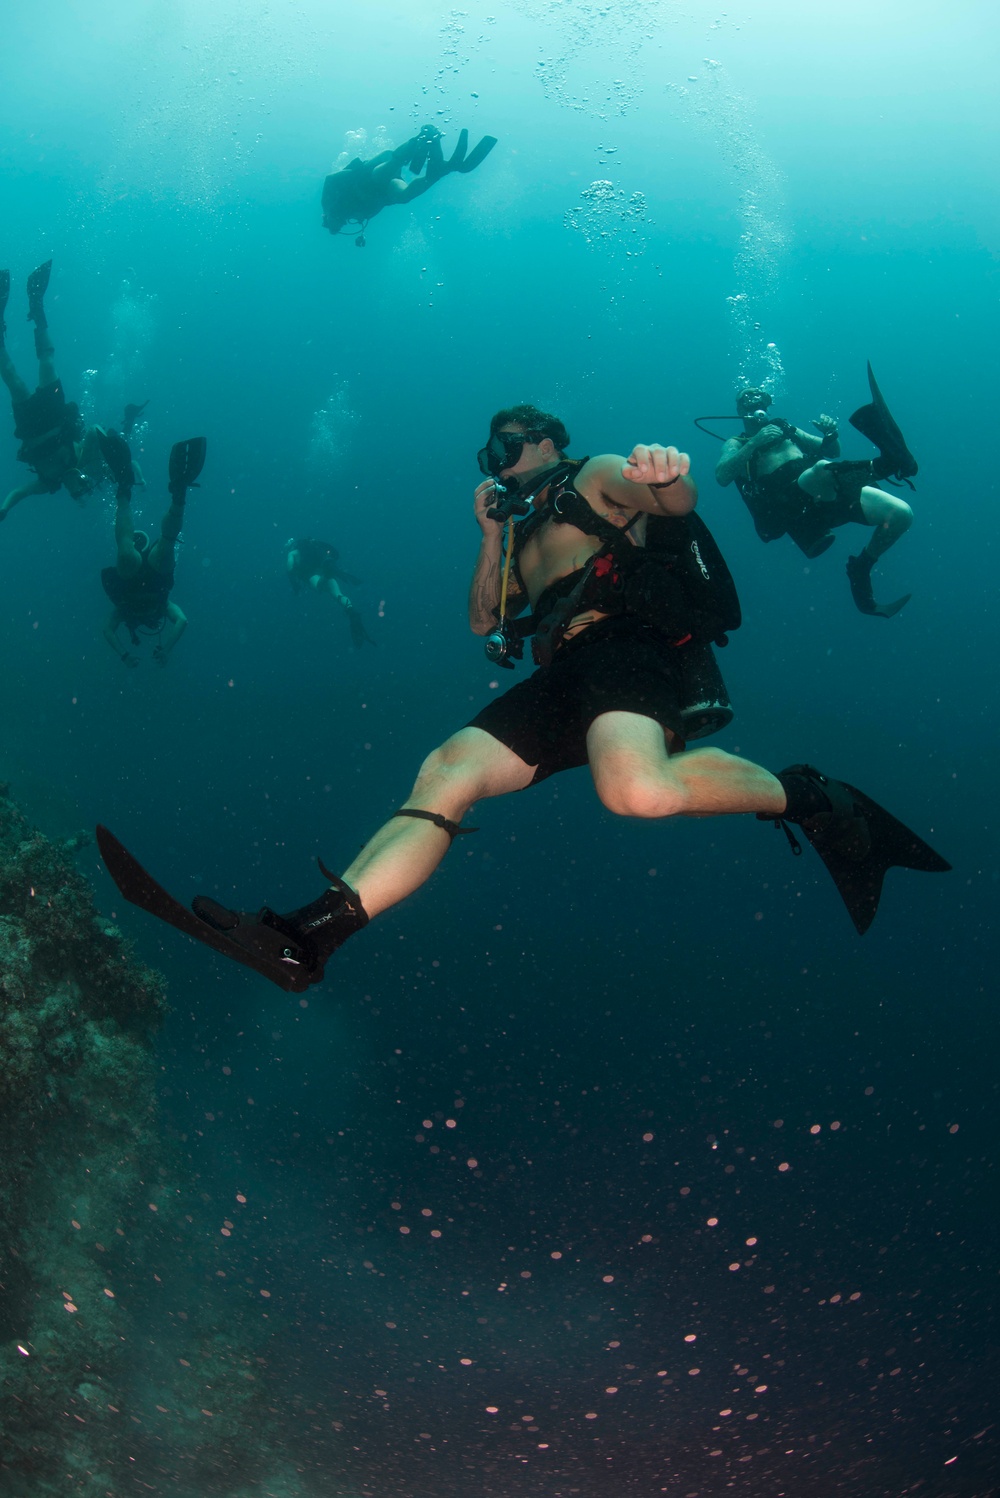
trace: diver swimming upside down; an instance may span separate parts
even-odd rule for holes
[[[155,542],[143,531],[135,529],[130,504],[136,477],[135,466],[126,439],[112,430],[99,434],[104,459],[117,481],[115,526],[116,564],[101,571],[102,587],[114,606],[103,631],[105,640],[127,667],[136,668],[141,658],[119,644],[119,631],[127,629],[132,647],[138,646],[142,634],[159,637],[152,654],[155,664],[163,668],[187,626],[186,614],[169,598],[173,587],[177,544],[183,525],[188,491],[196,486],[206,458],[206,439],[199,437],[176,443],[171,450],[168,469],[169,507],[162,518],[159,538]]]
[[[505,571],[503,539],[508,523],[495,502],[514,487],[531,498],[517,561],[520,595],[509,612],[530,605],[540,644],[538,671],[489,704],[425,760],[410,796],[340,877],[320,865],[329,887],[315,900],[291,912],[237,910],[201,895],[187,909],[162,888],[106,828],[98,828],[98,843],[108,869],[124,897],[204,944],[266,976],[285,991],[301,992],[323,978],[325,963],[347,939],[426,882],[456,837],[473,831],[461,822],[476,800],[515,792],[564,769],[588,764],[599,799],[616,814],[647,819],[749,813],[784,826],[794,851],[802,851],[787,824],[796,824],[822,858],[859,932],[867,930],[877,910],[885,872],[893,866],[943,873],[950,866],[929,846],[860,790],[803,764],[775,773],[718,749],[685,749],[683,652],[738,624],[732,606],[702,589],[714,566],[703,562],[685,578],[668,566],[644,577],[658,527],[689,526],[696,498],[687,456],[673,447],[637,445],[629,455],[568,460],[568,435],[559,419],[524,405],[496,413],[482,458],[491,475],[476,489],[474,506],[482,537],[470,594],[470,627],[481,637],[497,631]]]
[[[0,270],[0,376],[10,392],[15,423],[15,436],[21,441],[17,456],[37,477],[9,492],[0,507],[0,522],[6,519],[11,509],[28,497],[57,493],[62,487],[80,504],[105,475],[98,440],[99,427],[85,428],[78,404],[66,401],[64,389],[55,371],[54,348],[49,335],[44,299],[51,278],[51,260],[37,267],[27,279],[28,320],[34,323],[34,340],[39,372],[37,388],[32,393],[17,371],[7,349],[5,315],[10,292],[10,271]]]
[[[418,135],[393,150],[384,152],[369,161],[356,158],[345,167],[326,177],[322,193],[323,225],[331,234],[352,234],[358,247],[365,246],[365,230],[369,221],[386,207],[411,202],[422,195],[443,178],[453,173],[468,174],[482,163],[497,143],[496,137],[486,136],[468,153],[468,130],[461,130],[455,150],[450,158],[444,159],[440,131],[433,126],[423,126]],[[407,181],[401,173],[410,170],[411,180]]]

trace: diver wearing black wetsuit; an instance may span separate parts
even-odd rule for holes
[[[34,341],[39,364],[38,388],[32,393],[17,372],[5,345],[6,326],[3,320],[10,291],[10,272],[0,270],[0,375],[11,394],[16,436],[21,444],[16,457],[34,471],[37,478],[9,492],[0,508],[0,522],[22,500],[33,495],[56,494],[62,486],[80,503],[104,474],[97,442],[97,428],[85,429],[78,404],[66,401],[63,387],[55,372],[53,347],[49,334],[43,299],[51,273],[51,260],[38,267],[28,278],[28,320],[34,322]]]
[[[339,551],[328,543],[311,537],[289,538],[285,544],[287,573],[294,592],[299,593],[307,589],[329,594],[344,608],[354,647],[359,648],[366,643],[373,643],[368,635],[359,612],[341,587],[341,583],[356,584],[359,580],[339,567]]]
[[[446,161],[441,148],[441,132],[432,126],[424,126],[418,135],[394,150],[384,152],[369,161],[356,158],[344,168],[326,177],[322,194],[323,226],[332,234],[351,233],[360,248],[365,244],[364,232],[369,221],[386,207],[413,201],[446,176],[455,172],[467,174],[480,165],[496,144],[496,138],[487,136],[468,154],[468,130],[461,130],[455,152]],[[406,168],[414,175],[408,183],[401,175]]]
[[[834,543],[833,529],[851,523],[873,527],[873,536],[859,555],[847,558],[847,572],[855,604],[861,612],[890,618],[906,604],[909,594],[889,604],[875,604],[870,574],[877,561],[908,530],[913,518],[911,507],[899,496],[876,486],[876,481],[890,478],[907,482],[918,469],[886,407],[868,365],[873,403],[854,413],[850,421],[881,449],[879,458],[865,462],[839,461],[838,429],[833,418],[821,414],[813,423],[818,437],[766,412],[773,398],[757,386],[738,391],[735,406],[745,430],[725,442],[716,470],[716,479],[723,487],[734,481],[749,510],[759,537],[767,543],[787,534],[810,559],[818,557]]]

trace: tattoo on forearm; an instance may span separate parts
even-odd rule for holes
[[[491,559],[485,559],[478,562],[473,578],[470,593],[470,611],[479,622],[493,622],[496,616],[494,611],[499,603],[500,595],[500,581],[496,562]]]

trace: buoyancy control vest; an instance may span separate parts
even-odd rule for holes
[[[123,576],[115,566],[102,569],[101,579],[104,591],[119,611],[134,644],[138,643],[137,629],[141,628],[155,633],[161,629],[167,617],[169,597],[174,581],[173,569],[168,573],[160,572],[151,565],[147,554],[143,554],[140,568],[130,576]]]
[[[572,617],[591,609],[610,615],[631,614],[659,632],[674,646],[694,642],[725,644],[728,633],[740,627],[741,612],[735,583],[710,530],[694,512],[684,516],[647,516],[645,546],[634,545],[628,533],[638,516],[626,527],[618,528],[597,514],[575,487],[574,478],[587,459],[561,465],[544,500],[514,528],[514,570],[527,540],[547,522],[569,524],[602,542],[600,549],[583,568],[557,581],[543,592],[530,619],[519,624],[519,633],[535,633],[534,657],[540,665],[550,661]]]
[[[534,632],[533,657],[538,665],[550,664],[572,618],[590,609],[612,616],[632,615],[676,647],[685,740],[691,741],[718,732],[732,721],[733,710],[712,646],[728,644],[727,634],[741,626],[741,610],[734,580],[711,532],[699,516],[647,516],[645,546],[636,546],[627,534],[639,516],[620,529],[598,515],[576,489],[573,479],[588,459],[561,463],[545,498],[514,529],[512,563],[519,581],[518,561],[526,541],[547,522],[570,524],[603,544],[585,566],[545,588],[529,618],[512,621],[514,632],[522,638]]]
[[[47,460],[64,457],[71,465],[75,460],[74,443],[83,433],[83,424],[78,404],[66,401],[62,383],[57,380],[52,384],[40,387],[25,399],[14,404],[15,436],[22,442],[17,454],[18,460],[33,468],[49,466]]]

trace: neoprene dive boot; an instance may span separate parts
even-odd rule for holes
[[[784,830],[795,855],[801,855],[801,846],[786,824],[796,823],[823,861],[860,935],[868,930],[878,909],[885,873],[894,866],[926,872],[948,872],[952,866],[911,830],[855,786],[826,776],[812,765],[793,765],[776,775],[785,792],[787,803],[782,814],[758,813],[758,820],[771,821]]]
[[[102,859],[121,894],[133,904],[208,947],[262,975],[287,992],[301,992],[323,979],[325,962],[348,937],[364,927],[369,919],[356,892],[319,865],[330,886],[315,902],[282,915],[265,906],[253,913],[229,908],[206,896],[197,896],[188,908],[162,887],[105,826],[97,826],[96,839]]]
[[[326,874],[332,885],[315,902],[282,915],[265,906],[254,914],[227,908],[208,897],[198,896],[191,902],[194,915],[244,954],[242,959],[282,986],[291,977],[294,992],[322,981],[326,962],[349,937],[364,927],[369,919],[355,891],[331,874]]]

